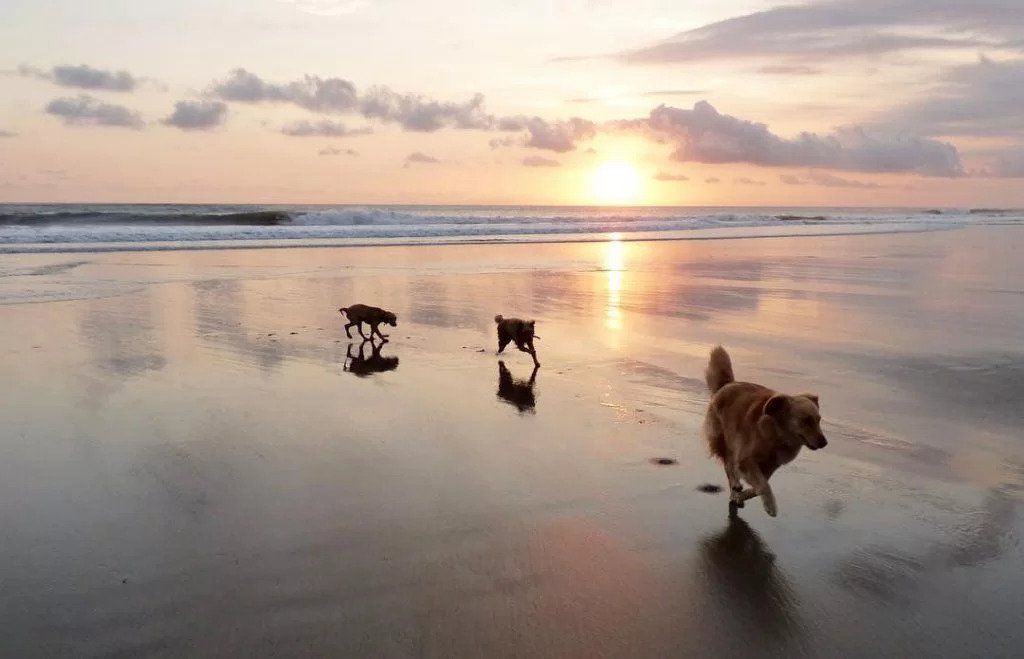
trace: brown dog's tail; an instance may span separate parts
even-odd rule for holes
[[[494,322],[496,323],[500,323],[504,320],[503,315],[499,314],[494,317]]]
[[[711,351],[709,362],[705,372],[705,379],[710,392],[714,394],[727,384],[735,381],[731,360],[725,349],[721,346],[717,346]]]
[[[339,309],[339,312],[343,314],[347,317],[348,313],[348,308],[347,308],[344,307]]]

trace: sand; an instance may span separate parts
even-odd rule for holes
[[[1008,227],[893,235],[550,245],[338,248],[0,256],[0,530],[0,653],[6,656],[65,654],[424,656],[910,656],[1013,656],[1024,644],[1021,496],[1024,491],[1024,258],[1024,231]],[[697,438],[706,395],[701,376],[707,350],[717,341],[730,348],[739,378],[821,395],[829,448],[803,455],[773,478],[781,515],[769,519],[756,499],[730,522],[725,495],[697,491],[725,480]],[[358,301],[384,304],[398,313],[400,323],[375,360],[351,366],[338,307]],[[493,314],[536,317],[540,370],[518,351],[495,357]]]

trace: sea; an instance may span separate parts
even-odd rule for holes
[[[721,207],[447,206],[154,204],[0,204],[0,253],[244,248],[267,247],[479,243],[570,242],[615,239],[634,240],[729,238],[948,230],[973,225],[1024,224],[1024,209],[846,208]]]

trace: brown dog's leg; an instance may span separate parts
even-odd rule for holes
[[[354,322],[350,322],[344,326],[345,329],[347,337],[351,339],[350,328],[358,324]]]
[[[388,336],[381,333],[379,328],[379,324],[372,325],[371,338],[374,332],[383,340],[387,340]]]
[[[363,329],[363,321],[358,321],[357,328],[359,334],[365,341],[369,338],[364,334]],[[371,335],[372,337],[372,333],[371,331]]]
[[[757,465],[748,463],[740,467],[743,474],[746,479],[752,486],[753,490],[753,494],[748,497],[746,492],[741,494],[746,498],[751,498],[754,496],[760,496],[767,514],[773,517],[777,516],[777,506],[773,492],[766,477]]]

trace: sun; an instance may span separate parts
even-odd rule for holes
[[[591,183],[591,193],[594,203],[609,205],[618,204],[626,205],[638,202],[641,194],[641,176],[635,166],[628,162],[620,160],[605,161],[593,173]]]

